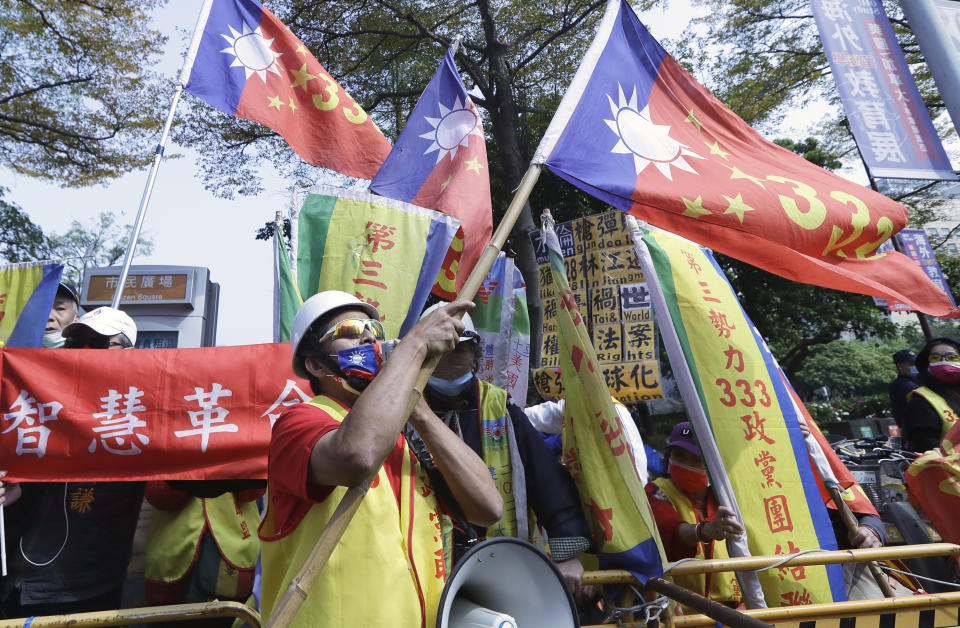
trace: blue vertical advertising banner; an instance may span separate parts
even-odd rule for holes
[[[870,173],[875,177],[892,178],[956,180],[956,175],[946,155],[914,82],[880,0],[811,0],[812,9],[825,51],[852,131]]]
[[[902,3],[902,8],[915,35],[955,127],[960,130],[960,0],[912,0]]]
[[[913,260],[937,286],[939,286],[955,305],[955,301],[926,233],[921,229],[903,229],[895,236],[899,242],[902,252]],[[912,307],[896,301],[874,297],[874,303],[881,307],[886,307],[893,311],[913,311]],[[878,249],[878,253],[888,250],[893,250],[892,245],[888,242]]]

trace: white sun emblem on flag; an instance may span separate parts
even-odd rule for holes
[[[355,352],[349,355],[349,359],[352,364],[357,365],[362,365],[364,361],[363,355],[359,352]]]
[[[654,165],[667,179],[672,181],[671,166],[696,174],[696,170],[686,161],[685,157],[704,158],[690,150],[689,147],[669,137],[670,126],[656,124],[651,121],[649,103],[642,111],[638,109],[636,87],[630,99],[626,100],[622,87],[618,84],[619,98],[616,104],[611,96],[607,95],[614,120],[603,120],[619,139],[610,152],[618,154],[632,154],[637,176],[649,165]]]
[[[265,38],[259,25],[253,30],[244,20],[242,28],[242,33],[227,25],[232,35],[220,34],[230,45],[221,51],[222,53],[231,54],[235,57],[229,67],[243,67],[245,72],[245,79],[249,79],[252,74],[256,74],[266,83],[266,72],[272,72],[280,76],[282,76],[276,60],[283,54],[270,49],[275,38]]]
[[[451,109],[438,102],[440,118],[425,117],[426,121],[432,126],[432,130],[419,136],[432,142],[423,154],[427,154],[434,151],[438,151],[436,163],[440,162],[449,153],[452,161],[460,146],[467,147],[469,143],[469,136],[474,135],[483,138],[483,131],[479,116],[473,103],[468,97],[462,103],[458,95]]]

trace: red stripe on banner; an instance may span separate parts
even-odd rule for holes
[[[2,380],[0,387],[0,446],[6,453],[0,466],[8,471],[7,481],[36,481],[266,478],[270,428],[284,407],[311,398],[309,385],[291,373],[289,343],[229,347],[147,350],[0,349]]]

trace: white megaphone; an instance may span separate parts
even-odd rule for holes
[[[575,603],[559,571],[548,556],[531,544],[514,538],[502,537],[480,543],[465,554],[452,571],[442,595],[437,616],[437,628],[580,628],[579,619]]]

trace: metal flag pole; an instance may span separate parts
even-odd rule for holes
[[[170,128],[182,93],[189,80],[193,65],[214,0],[204,0],[193,35],[175,90],[174,95],[151,166],[135,220],[131,232],[111,306],[115,309],[119,306],[133,256],[142,228],[146,211],[152,192],[160,163],[163,157]]]

